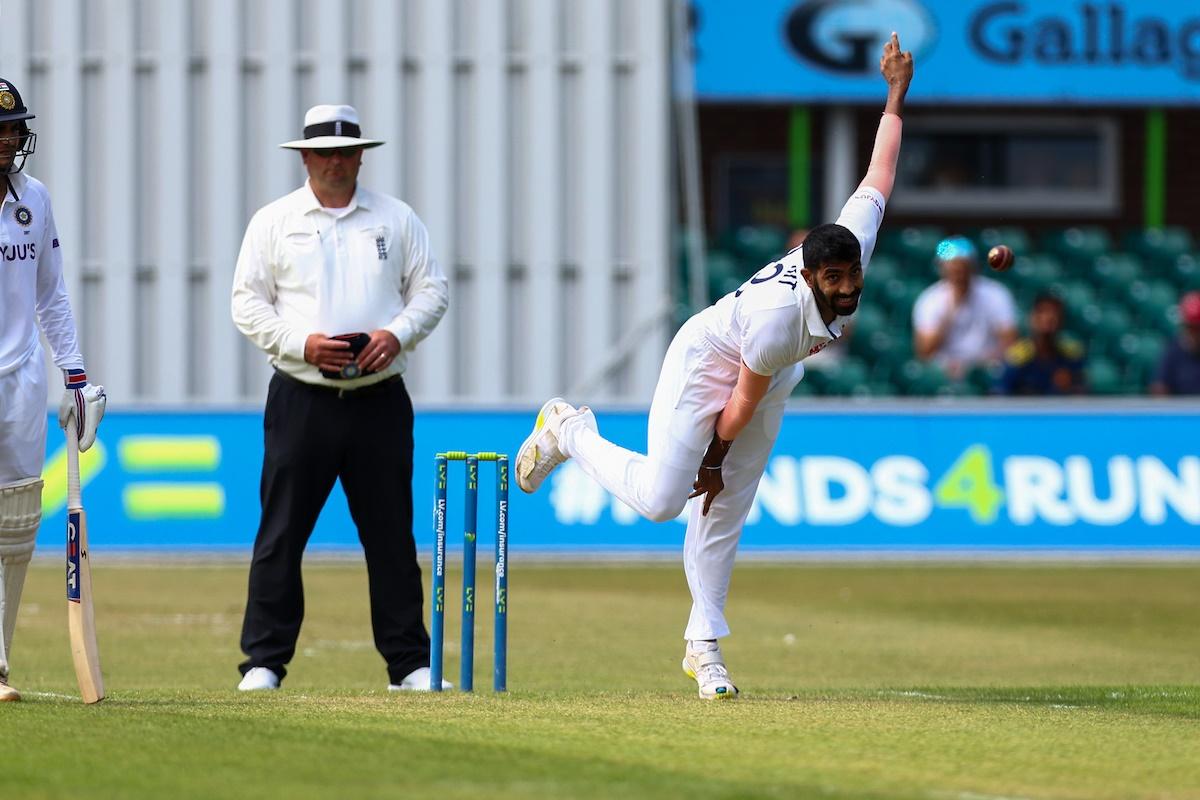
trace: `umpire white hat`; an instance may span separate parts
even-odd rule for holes
[[[384,144],[384,141],[361,138],[361,129],[357,112],[351,105],[317,105],[307,111],[304,122],[304,138],[283,143],[279,147],[298,150],[305,149],[328,149],[348,147],[372,148]]]

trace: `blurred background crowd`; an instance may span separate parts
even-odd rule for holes
[[[1065,227],[1035,237],[1020,227],[992,227],[952,234],[936,226],[889,227],[886,222],[877,249],[869,265],[860,309],[847,337],[806,362],[810,372],[796,392],[820,395],[1200,395],[1200,253],[1191,234],[1182,227],[1133,229],[1118,238],[1101,226]],[[714,241],[708,253],[709,295],[714,299],[736,288],[753,271],[802,241],[805,231],[769,226],[743,226]],[[1013,268],[1002,272],[988,269],[984,253],[997,244],[1007,244],[1018,254]]]
[[[698,165],[696,215],[682,236],[677,298],[720,297],[801,240],[805,229],[834,219],[865,166],[879,114],[878,65],[865,45],[898,30],[917,70],[907,106],[897,182],[871,263],[853,333],[812,360],[798,393],[824,396],[1196,395],[1200,389],[1200,202],[1189,184],[1200,155],[1200,124],[1190,39],[1197,12],[1183,3],[1150,2],[1000,4],[984,0],[880,0],[858,4],[793,0],[736,6],[699,0],[692,2]],[[1001,243],[1017,254],[1012,269],[996,273],[985,262],[989,249]]]

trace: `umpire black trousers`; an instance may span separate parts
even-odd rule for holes
[[[243,674],[253,667],[269,667],[282,678],[294,653],[305,609],[301,570],[303,552],[336,479],[340,479],[364,550],[368,573],[372,627],[376,646],[386,662],[390,681],[397,684],[414,669],[429,665],[430,642],[423,620],[423,589],[412,529],[413,413],[410,397],[399,377],[358,390],[344,392],[304,383],[277,372],[270,383],[264,417],[265,448],[260,489],[262,514],[253,552],[241,646],[248,659],[239,666]]]

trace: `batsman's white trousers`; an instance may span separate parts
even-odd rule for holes
[[[662,521],[676,518],[685,506],[700,464],[715,429],[716,419],[731,397],[741,366],[718,353],[705,339],[700,322],[694,317],[678,331],[664,359],[649,415],[647,455],[616,446],[585,425],[579,416],[563,421],[559,445],[593,479],[648,520]],[[787,399],[805,372],[801,363],[777,373],[750,423],[737,437],[726,457],[722,472],[725,488],[715,499],[707,516],[703,516],[701,497],[691,503],[684,547],[684,565],[693,603],[684,639],[716,639],[730,633],[724,613],[738,542],[767,460],[781,426]]]
[[[44,465],[47,430],[47,392],[43,349],[39,346],[23,364],[7,374],[0,376],[0,486],[31,478],[40,478]]]
[[[0,378],[0,677],[7,679],[12,642],[27,566],[32,555],[41,514],[41,475],[44,463],[47,426],[47,397],[42,349],[40,345],[23,364]]]

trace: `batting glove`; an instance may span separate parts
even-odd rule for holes
[[[59,426],[65,430],[70,425],[74,425],[81,453],[89,449],[95,440],[98,426],[104,414],[106,406],[106,395],[103,386],[89,384],[84,370],[80,369],[64,370],[66,389],[59,410]]]

